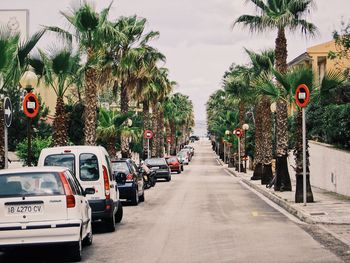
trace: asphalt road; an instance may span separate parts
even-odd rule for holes
[[[146,201],[137,207],[131,206],[124,206],[124,217],[122,222],[114,233],[105,233],[101,225],[95,224],[94,244],[90,247],[84,248],[83,255],[83,262],[122,262],[131,263],[136,262],[149,263],[215,262],[279,262],[321,262],[330,263],[342,261],[315,240],[297,224],[270,206],[241,184],[238,179],[227,174],[218,163],[207,139],[195,143],[195,157],[182,174],[173,174],[171,182],[158,182],[155,187],[146,191],[145,197]],[[0,256],[0,262],[62,262],[65,251],[39,248],[35,250],[14,252]]]

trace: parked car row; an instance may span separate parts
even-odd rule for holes
[[[130,201],[134,206],[145,200],[145,189],[155,186],[157,179],[162,178],[170,182],[172,172],[180,173],[184,170],[183,166],[185,162],[177,156],[184,156],[188,164],[194,153],[193,147],[187,146],[180,151],[178,155],[165,158],[150,158],[138,166],[132,159],[120,159],[111,161],[106,150],[100,146],[66,146],[42,149],[37,166],[18,169],[9,169],[0,171],[0,250],[11,248],[38,245],[65,245],[69,250],[69,254],[71,261],[80,261],[81,259],[83,245],[91,245],[93,240],[92,229],[92,221],[102,221],[107,231],[112,232],[123,217],[123,208],[121,200]]]

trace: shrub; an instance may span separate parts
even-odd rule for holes
[[[49,147],[52,145],[52,138],[50,137],[46,138],[36,137],[32,139],[31,146],[31,161],[32,165],[37,165],[39,156],[42,149]],[[19,158],[22,162],[26,163],[27,159],[28,143],[27,139],[25,139],[19,143],[18,144],[16,148],[16,153]]]

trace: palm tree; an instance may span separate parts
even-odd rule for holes
[[[74,32],[72,33],[58,27],[45,27],[51,31],[56,32],[70,42],[71,42],[74,37],[78,42],[79,46],[79,51],[87,57],[85,76],[85,110],[84,114],[85,118],[84,137],[85,135],[85,145],[95,145],[96,141],[97,111],[97,96],[98,88],[97,84],[98,74],[98,70],[104,57],[104,53],[106,45],[110,39],[122,39],[123,36],[108,19],[108,15],[111,7],[111,4],[99,13],[95,11],[91,5],[84,1],[78,8],[73,8],[70,13],[60,12],[66,19]]]
[[[28,69],[28,62],[29,54],[33,49],[37,43],[41,38],[45,32],[44,30],[38,32],[31,36],[29,39],[22,43],[20,43],[20,38],[18,34],[13,35],[8,31],[0,29],[0,92],[6,95],[10,92],[11,89],[17,89],[18,87],[19,81],[24,72]],[[4,160],[5,156],[5,144],[4,140],[0,140],[0,169],[3,169],[5,164]],[[4,111],[3,106],[1,101],[0,103],[0,133],[4,135]]]
[[[287,71],[287,42],[285,32],[287,30],[295,31],[300,28],[303,34],[315,35],[317,28],[303,17],[310,12],[310,8],[314,5],[312,0],[251,0],[247,2],[253,3],[258,13],[257,15],[243,15],[235,20],[234,25],[241,24],[249,28],[251,32],[263,32],[269,30],[277,30],[277,36],[275,43],[276,69],[283,74]],[[277,102],[277,156],[276,171],[277,181],[282,182],[276,185],[275,190],[291,190],[290,180],[287,163],[288,149],[288,111],[287,104],[282,99]]]
[[[117,114],[115,111],[108,111],[103,108],[100,108],[99,113],[98,125],[97,130],[97,138],[106,141],[107,145],[107,150],[111,158],[115,158],[117,153],[116,149],[117,133],[117,129],[115,125]]]
[[[271,131],[272,125],[272,121],[270,109],[270,98],[263,94],[262,97],[259,93],[261,85],[261,81],[265,82],[265,79],[271,79],[271,73],[275,58],[274,51],[268,50],[258,53],[248,50],[246,50],[252,65],[250,71],[251,84],[254,89],[255,99],[257,104],[256,109],[256,132],[255,136],[256,142],[256,164],[252,180],[261,179],[261,184],[267,184],[271,181],[272,177],[272,135]]]
[[[251,69],[245,66],[238,66],[232,65],[229,70],[229,71],[225,73],[223,81],[224,89],[229,95],[237,98],[239,102],[239,120],[238,127],[242,128],[242,127],[245,122],[245,118],[246,108],[248,104],[252,101],[253,96],[253,92],[251,84]],[[244,148],[245,142],[243,137],[240,141],[240,146],[241,152],[240,156],[245,156]],[[242,163],[239,160],[237,163],[238,164]]]
[[[76,76],[79,76],[80,67],[79,66],[80,56],[77,54],[73,54],[72,51],[67,48],[53,50],[48,54],[40,50],[40,57],[30,59],[30,62],[36,73],[38,75],[42,78],[47,86],[53,89],[57,97],[55,111],[55,118],[53,124],[53,140],[54,146],[62,146],[67,145],[68,141],[67,132],[67,115],[64,108],[64,97],[68,89],[73,88],[77,79]]]

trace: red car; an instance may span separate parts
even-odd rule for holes
[[[171,157],[166,157],[166,160],[171,170],[171,172],[177,172],[178,174],[182,172],[180,171],[183,171],[183,166],[180,162],[178,158],[175,156],[169,156]]]

